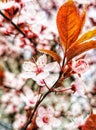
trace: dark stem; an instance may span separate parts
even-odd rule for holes
[[[23,129],[22,127],[22,130],[26,130],[28,126],[32,121],[32,119],[37,109],[40,104],[51,91],[49,91],[41,98],[40,96],[40,98],[37,102],[35,106],[34,110],[31,115],[29,119],[25,125]]]

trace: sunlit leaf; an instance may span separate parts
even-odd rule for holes
[[[95,35],[96,37],[96,28],[92,29],[94,30],[90,30],[83,34],[83,35],[76,41],[80,43],[90,39],[94,37]]]
[[[76,43],[76,45],[79,44],[83,44],[81,43],[87,40],[91,40],[90,39],[96,36],[96,28],[93,29],[88,31],[81,35],[80,38],[79,38],[72,44],[73,45],[68,48],[70,48],[74,46]]]
[[[60,63],[60,59],[61,60],[59,56],[54,52],[50,50],[40,49],[39,50],[40,52],[50,55],[52,58],[53,56],[53,60],[54,59],[59,63]]]
[[[73,58],[77,56],[82,53],[94,48],[96,48],[96,41],[94,40],[90,40],[90,41],[82,43],[83,44],[79,44],[72,46],[74,47],[69,48],[66,54],[67,57],[67,61],[69,61]]]
[[[79,12],[79,11],[75,4],[72,0],[69,0],[69,1],[63,4],[60,8],[57,14],[57,27],[59,32],[61,44],[61,46],[64,48],[62,49],[67,48],[74,42],[75,42],[82,29],[83,23],[84,25],[85,17],[85,10],[82,14],[81,16]]]

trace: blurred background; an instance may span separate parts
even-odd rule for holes
[[[26,106],[34,108],[34,104],[29,102],[34,100],[35,96],[38,85],[31,79],[25,80],[22,76],[22,65],[24,61],[29,60],[33,57],[37,59],[41,55],[36,49],[44,49],[53,50],[60,54],[59,41],[59,37],[56,25],[56,16],[58,9],[66,0],[1,0],[0,3],[0,130],[20,130],[26,121],[26,112],[25,108]],[[55,115],[61,122],[60,127],[56,130],[71,130],[72,128],[70,124],[73,120],[82,114],[85,118],[90,112],[91,107],[96,114],[96,49],[86,52],[86,59],[89,64],[89,68],[87,72],[82,75],[82,82],[83,80],[86,87],[86,97],[82,97],[77,94],[63,93],[51,94],[43,101],[42,105],[45,106],[48,104],[53,107],[55,111]],[[88,3],[86,21],[83,30],[83,32],[95,26],[96,26],[96,0],[74,0],[81,13],[83,9]],[[76,80],[76,76],[66,79],[64,83],[64,87],[69,87],[72,82]],[[53,60],[48,56],[49,61]],[[77,129],[73,127],[74,130]]]

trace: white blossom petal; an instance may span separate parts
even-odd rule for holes
[[[59,74],[58,73],[56,74],[51,74],[44,80],[49,88],[53,86],[58,79],[59,78]]]
[[[38,127],[42,127],[44,124],[42,120],[42,118],[38,117],[36,119],[36,123]]]
[[[51,73],[51,71],[56,73],[60,72],[60,67],[58,63],[57,62],[53,62],[48,64],[44,67],[44,71],[50,71]]]
[[[37,61],[37,65],[42,67],[46,65],[47,61],[47,57],[44,53],[44,55],[40,56]]]
[[[52,130],[52,127],[49,125],[44,125],[43,128],[43,130]]]
[[[22,72],[21,77],[26,79],[30,78],[34,79],[36,75],[35,73],[31,72]]]
[[[46,110],[42,107],[39,107],[38,111],[38,115],[41,117],[42,117],[46,114]]]
[[[32,62],[28,61],[25,61],[22,66],[24,71],[30,72],[33,71],[33,73],[36,69],[36,65]]]

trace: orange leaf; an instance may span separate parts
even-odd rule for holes
[[[77,56],[82,53],[94,48],[96,48],[96,41],[95,40],[91,40],[87,42],[83,42],[82,44],[77,44],[68,49],[66,53],[67,59],[67,61],[69,61],[76,56]]]
[[[87,119],[85,123],[82,127],[82,130],[96,130],[96,114],[91,114]]]
[[[78,37],[79,33],[80,34],[82,27],[84,23],[85,17],[85,12],[82,12],[84,13],[80,16],[79,10],[78,9],[75,4],[72,0],[69,0],[69,1],[63,4],[60,8],[57,14],[57,27],[59,32],[61,44],[61,46],[64,48],[62,49],[67,48],[74,42],[75,42]]]
[[[81,35],[80,38],[79,38],[72,44],[73,45],[68,48],[70,48],[74,46],[76,45],[74,44],[78,45],[76,44],[83,44],[81,43],[92,38],[96,36],[96,28],[92,29],[94,30],[90,30]]]
[[[90,30],[83,34],[83,35],[76,41],[80,43],[90,39],[94,37],[95,35],[96,37],[96,28],[92,29],[94,30]]]
[[[40,49],[39,50],[40,52],[50,55],[52,58],[53,56],[53,60],[54,59],[59,63],[60,63],[60,59],[61,60],[59,56],[54,52],[50,50]]]

